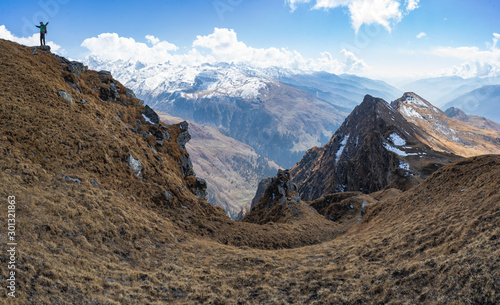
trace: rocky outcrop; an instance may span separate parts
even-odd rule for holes
[[[277,176],[271,179],[258,203],[252,207],[250,211],[243,219],[243,221],[263,224],[271,221],[276,222],[284,222],[290,218],[290,212],[294,216],[298,216],[302,213],[300,209],[305,207],[298,196],[298,189],[296,184],[291,179],[290,172],[287,170],[278,170]]]
[[[73,104],[73,99],[71,95],[66,92],[62,90],[59,90],[58,93],[61,97],[68,101],[72,104]]]

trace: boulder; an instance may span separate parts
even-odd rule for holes
[[[195,191],[195,195],[199,197],[200,198],[205,199],[207,195],[206,188],[207,190],[207,185],[206,180],[205,180],[201,178],[197,178],[196,181]]]
[[[81,179],[68,176],[63,176],[63,178],[65,181],[69,181],[74,182],[80,184],[82,183]]]
[[[130,167],[131,167],[133,174],[139,176],[141,175],[141,171],[143,167],[139,160],[135,159],[130,153],[128,159],[127,157],[127,162]]]
[[[71,96],[71,95],[66,92],[62,90],[59,90],[58,93],[60,96],[67,100],[72,104],[73,104],[73,100]]]
[[[131,89],[127,89],[125,93],[125,97],[126,96],[130,98],[137,98],[135,94]]]
[[[103,70],[99,70],[101,71],[98,71],[98,74],[102,76],[110,76],[110,77],[112,76],[110,71]]]
[[[50,54],[51,50],[50,46],[46,45],[42,46],[37,47],[37,48],[46,52],[49,52]]]

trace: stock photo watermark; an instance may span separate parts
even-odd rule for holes
[[[213,2],[213,6],[220,20],[222,21],[224,20],[224,16],[227,12],[231,12],[243,2],[243,0],[217,0]]]
[[[33,31],[33,24],[38,24],[39,22],[48,20],[52,17],[56,16],[59,12],[62,5],[67,4],[71,0],[39,0],[38,4],[40,8],[37,12],[32,15],[31,20],[27,17],[23,17],[22,20],[23,23],[22,32],[24,36],[30,36]]]
[[[373,41],[374,40],[381,35],[382,31],[383,31],[383,27],[378,24],[373,23],[363,26],[355,36],[352,43],[343,42],[340,44],[340,48],[351,52],[356,54],[362,50],[368,48]]]
[[[16,282],[17,248],[16,225],[16,200],[15,196],[8,196],[7,201],[8,205],[7,206],[7,244],[6,242],[7,248],[6,252],[7,254],[7,267],[9,271],[7,281],[7,296],[15,298],[16,288]]]

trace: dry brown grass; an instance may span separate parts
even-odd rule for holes
[[[326,242],[305,246],[319,242],[306,225],[298,226],[297,222],[261,225],[231,222],[221,211],[196,198],[189,190],[189,181],[181,175],[177,162],[181,152],[176,144],[179,127],[171,126],[171,142],[157,152],[163,161],[159,166],[144,136],[125,131],[122,125],[112,119],[117,109],[130,118],[140,118],[141,107],[131,100],[128,107],[117,103],[104,103],[90,92],[86,96],[90,103],[70,105],[55,94],[58,89],[71,90],[62,79],[60,64],[49,54],[32,55],[29,49],[0,39],[0,201],[15,194],[18,232],[17,296],[15,300],[6,299],[4,286],[0,302],[7,304],[422,304],[498,304],[500,300],[500,249],[498,239],[500,232],[500,156],[487,156],[468,159],[442,168],[419,186],[401,194],[390,190],[375,195],[377,201],[367,206],[367,214],[344,235]],[[133,174],[122,159],[130,150],[144,164],[144,181]],[[6,257],[0,254],[0,278],[7,278]],[[167,189],[174,197],[170,205],[156,194]],[[63,180],[63,174],[82,179],[81,184]],[[101,80],[94,72],[88,72],[83,78]],[[6,212],[1,212],[0,223],[6,223]],[[5,244],[5,232],[2,228],[0,238]],[[90,179],[97,181],[101,186],[91,185]]]

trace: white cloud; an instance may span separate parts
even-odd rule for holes
[[[493,33],[494,37],[493,38],[493,45],[492,43],[491,48],[492,50],[496,49],[497,44],[500,39],[500,34],[496,33]]]
[[[342,55],[344,60],[342,62],[342,70],[346,72],[347,73],[354,74],[358,74],[364,72],[367,68],[367,66],[363,60],[357,58],[353,53],[344,49],[340,51]]]
[[[497,48],[498,41],[500,40],[500,34],[494,32],[493,37],[493,43],[487,44],[490,48],[487,50],[482,50],[477,47],[438,47],[431,52],[435,55],[443,57],[460,59],[466,61],[458,66],[453,67],[450,71],[451,74],[466,77],[475,77],[500,76],[500,49]]]
[[[427,36],[428,35],[424,32],[419,33],[416,37],[416,38],[420,39]]]
[[[106,60],[126,60],[135,59],[147,63],[165,62],[171,60],[173,56],[168,52],[178,50],[175,45],[165,41],[157,41],[154,36],[145,37],[151,42],[156,41],[153,46],[150,47],[144,43],[137,42],[132,38],[119,37],[117,33],[103,33],[95,37],[89,38],[84,40],[81,45],[89,50],[91,54]]]
[[[292,12],[296,9],[298,4],[304,3],[308,3],[312,0],[285,0],[285,2],[289,5]]]
[[[17,37],[10,32],[5,26],[6,25],[0,25],[0,38],[12,41],[28,46],[39,46],[40,44],[40,34],[36,33],[29,37]],[[64,54],[64,49],[62,49],[60,45],[58,45],[51,41],[48,41],[45,43],[51,47],[51,51],[58,54]],[[46,37],[47,38],[48,34]]]
[[[316,4],[314,6],[315,9],[321,9],[319,8],[327,9],[334,8],[340,6],[346,6],[353,1],[349,0],[316,0]]]
[[[497,64],[493,64],[482,62],[477,61],[475,62],[466,62],[458,66],[454,66],[448,74],[456,75],[464,78],[479,77],[496,77],[500,76],[500,66]]]
[[[154,36],[150,35],[146,35],[145,37],[150,43],[154,45],[155,44],[157,44],[160,40],[160,39]]]
[[[405,0],[406,5],[404,9],[401,6],[401,0],[314,0],[315,3],[312,8],[315,9],[324,9],[326,10],[338,7],[348,7],[352,25],[356,32],[357,33],[363,24],[371,24],[375,23],[384,26],[390,33],[392,25],[400,22],[404,15],[418,8],[419,0]],[[311,0],[285,0],[293,12],[297,8],[298,4],[311,2]]]
[[[407,11],[411,11],[417,9],[419,6],[419,1],[421,0],[406,0],[406,5],[407,3],[406,9]]]
[[[398,22],[402,19],[402,14],[399,9],[400,3],[393,0],[363,0],[361,1],[352,1],[349,5],[349,10],[351,14],[352,24],[356,32],[357,33],[362,25],[376,23],[382,25],[391,33],[391,22]]]
[[[212,34],[197,36],[192,45],[192,49],[183,54],[176,54],[177,47],[165,41],[156,41],[155,37],[149,35],[145,38],[155,43],[151,46],[136,41],[132,38],[124,38],[115,33],[104,33],[92,38],[85,39],[82,46],[88,49],[92,55],[104,60],[137,60],[147,64],[158,64],[168,62],[178,65],[199,65],[203,63],[216,63],[223,62],[239,64],[244,63],[252,66],[264,68],[273,66],[308,71],[325,71],[335,73],[356,73],[363,72],[366,68],[366,64],[352,53],[345,50],[341,51],[337,59],[329,52],[320,53],[320,57],[313,59],[303,57],[298,51],[275,47],[263,48],[255,48],[247,45],[243,42],[238,40],[235,30],[223,28],[215,28]]]

